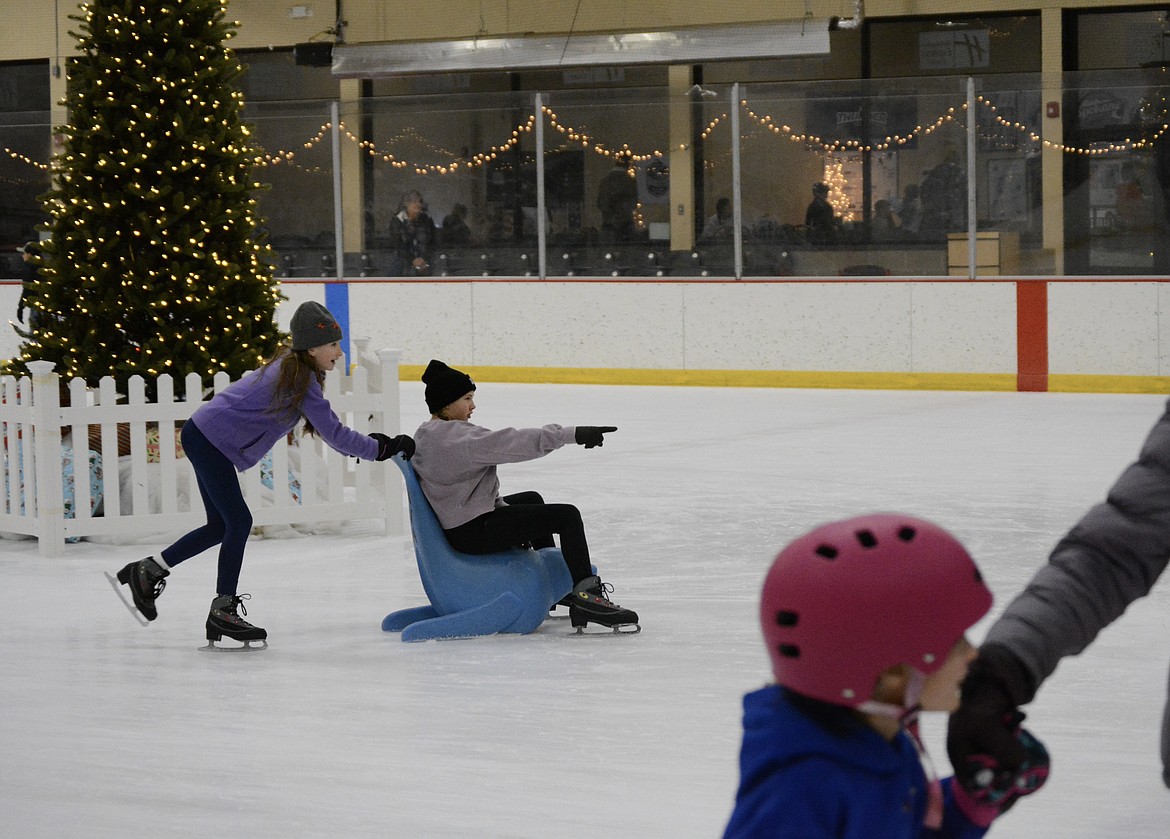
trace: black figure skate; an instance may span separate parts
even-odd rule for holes
[[[139,561],[128,564],[117,573],[116,579],[107,572],[105,574],[118,596],[143,627],[158,617],[155,602],[165,588],[165,577],[169,576],[169,571],[158,564],[152,556]],[[128,601],[118,584],[127,585],[133,602]]]
[[[212,602],[206,625],[206,636],[208,643],[202,650],[230,651],[258,650],[267,648],[267,634],[264,629],[253,625],[241,617],[241,613],[246,616],[247,612],[242,600],[250,599],[250,594],[238,595],[219,595]],[[217,647],[214,643],[221,640],[224,636],[243,643],[241,647]],[[252,642],[260,642],[261,646],[253,647]]]
[[[612,586],[601,581],[599,577],[595,575],[586,578],[577,583],[572,592],[560,602],[569,606],[570,620],[578,635],[603,633],[586,633],[585,628],[588,623],[595,623],[611,628],[614,634],[635,634],[640,632],[638,615],[631,610],[624,609],[608,600],[608,592],[612,591]]]

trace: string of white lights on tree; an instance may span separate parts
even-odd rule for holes
[[[38,320],[16,358],[3,363],[6,372],[24,372],[23,364],[35,359],[52,360],[62,375],[92,382],[111,374],[123,389],[130,376],[224,372],[238,378],[274,352],[281,336],[274,326],[275,306],[283,296],[273,274],[274,253],[257,233],[262,224],[255,195],[262,187],[252,173],[257,148],[243,116],[243,95],[232,83],[243,70],[225,43],[236,32],[223,21],[227,0],[170,0],[149,6],[117,0],[90,0],[78,20],[78,60],[72,68],[66,99],[70,123],[60,128],[60,152],[48,165],[54,181],[41,205],[48,217],[30,300]]]

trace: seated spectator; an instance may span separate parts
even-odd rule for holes
[[[416,190],[410,190],[404,194],[396,214],[391,217],[389,229],[390,242],[400,261],[402,276],[430,276],[432,255],[436,241],[436,226],[427,213],[423,196]]]
[[[886,199],[879,199],[874,205],[874,213],[871,223],[871,232],[873,241],[888,241],[896,238],[900,229],[900,221],[893,212],[891,202]]]
[[[899,205],[897,212],[900,222],[900,231],[903,236],[912,238],[918,234],[922,220],[923,206],[920,196],[920,187],[916,184],[908,184],[904,190],[903,198]]]
[[[457,246],[466,245],[471,242],[471,231],[466,221],[467,207],[460,203],[456,203],[452,208],[451,212],[443,218],[442,225],[439,232],[440,241],[445,246]]]
[[[730,198],[722,197],[716,202],[716,212],[708,218],[699,239],[704,242],[712,242],[732,239],[734,232],[734,220]]]

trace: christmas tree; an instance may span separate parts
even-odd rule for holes
[[[80,11],[77,39],[80,57],[71,65],[67,100],[71,124],[56,129],[64,136],[64,151],[54,163],[55,185],[42,199],[49,217],[33,300],[38,319],[17,359],[5,363],[6,372],[26,372],[25,361],[52,360],[64,378],[81,377],[94,386],[102,376],[114,376],[123,392],[127,378],[138,373],[150,383],[160,373],[209,375],[222,369],[235,379],[275,352],[281,336],[274,324],[274,310],[281,296],[273,274],[271,251],[259,231],[252,168],[259,154],[242,119],[242,94],[232,85],[242,69],[224,43],[235,34],[235,25],[224,21],[226,0],[93,0]]]

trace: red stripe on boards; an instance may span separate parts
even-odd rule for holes
[[[1048,341],[1047,282],[1038,280],[1021,280],[1016,282],[1017,318],[1017,391],[1044,392],[1048,390]]]

